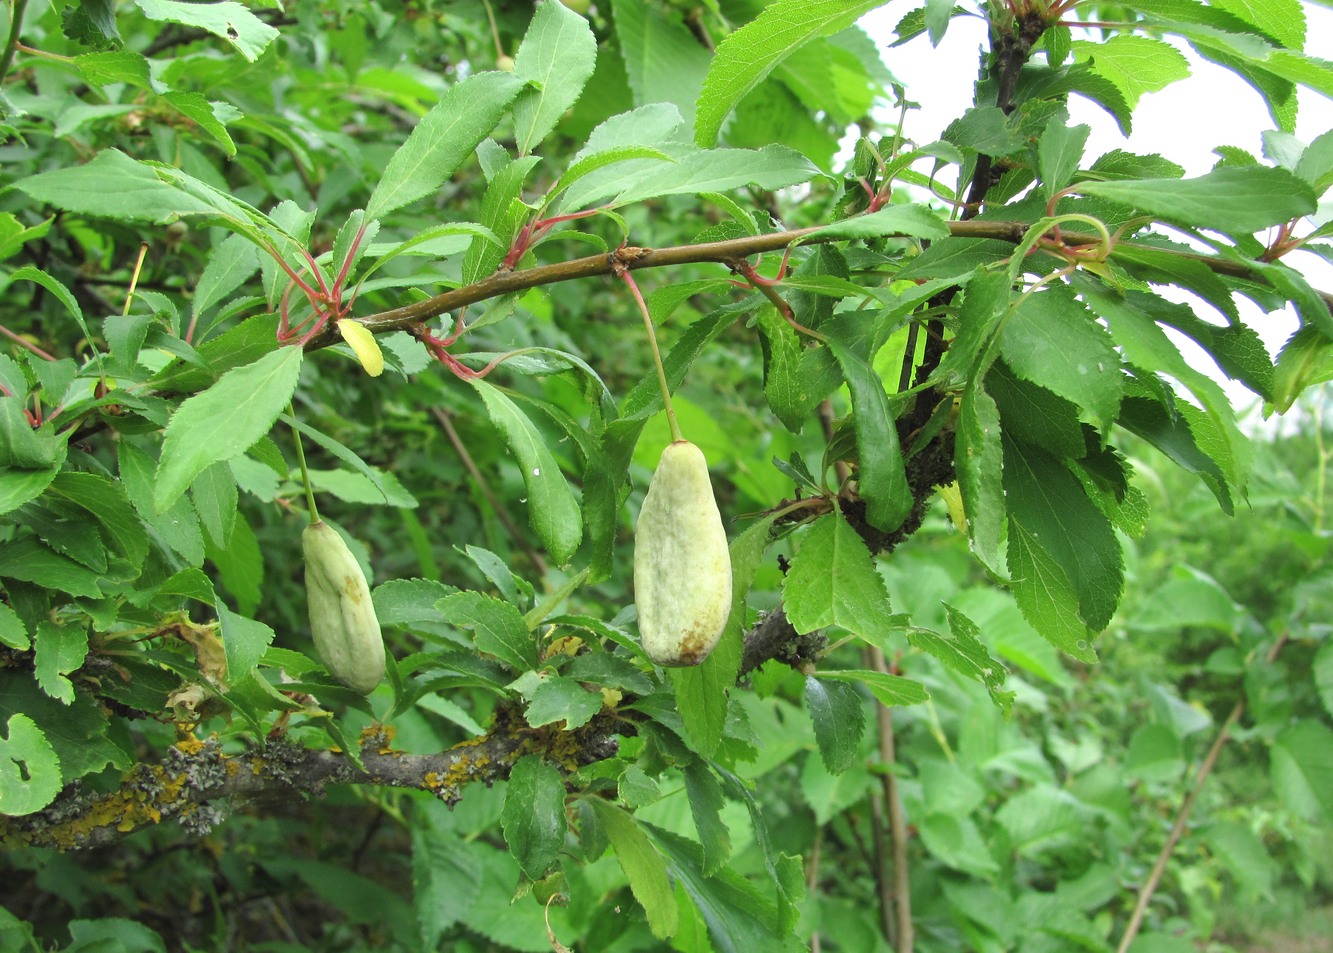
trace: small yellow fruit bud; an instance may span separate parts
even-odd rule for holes
[[[302,536],[309,617],[315,646],[328,671],[341,682],[361,694],[369,694],[381,683],[385,673],[386,655],[382,634],[365,577],[353,554],[339,534],[323,521],[308,524]]]
[[[715,502],[705,458],[697,446],[682,439],[665,448],[643,503],[636,527],[634,573],[638,625],[644,649],[651,660],[662,666],[688,666],[700,664],[717,645],[731,610],[732,575],[725,531]]]
[[[351,348],[365,371],[372,377],[380,377],[384,368],[384,360],[382,352],[372,332],[359,322],[352,319],[341,319],[336,322],[341,336]]]

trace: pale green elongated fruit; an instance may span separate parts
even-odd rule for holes
[[[678,667],[700,664],[718,644],[732,605],[732,577],[726,535],[713,494],[705,457],[696,445],[680,439],[664,449],[639,515],[635,535],[634,582],[639,631],[646,654],[658,665]]]
[[[361,694],[369,694],[379,685],[385,674],[386,654],[381,631],[366,580],[357,561],[338,532],[321,520],[307,525],[302,534],[308,607],[312,635],[316,648],[328,671],[341,682]]]

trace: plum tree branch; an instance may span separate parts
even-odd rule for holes
[[[624,246],[608,254],[591,256],[519,270],[500,270],[482,280],[405,306],[377,313],[358,319],[373,333],[407,330],[443,314],[486,300],[568,280],[613,276],[621,271],[713,262],[726,265],[762,253],[784,250],[794,244],[812,244],[844,240],[836,234],[816,235],[824,225],[720,241],[662,248]],[[1243,262],[1197,253],[1118,241],[1114,249],[1143,249],[1203,265],[1218,274],[1266,283],[1257,263],[1252,267]],[[985,238],[1020,244],[1031,223],[969,220],[944,222],[953,238]],[[1104,239],[1093,233],[1062,231],[1060,240],[1067,246],[1077,247],[1102,244]],[[321,349],[342,340],[331,326],[305,344],[307,350]],[[1333,314],[1333,292],[1315,292]]]

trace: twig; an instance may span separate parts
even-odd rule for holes
[[[1235,705],[1220,729],[1198,770],[1193,785],[1182,802],[1170,832],[1147,879],[1139,891],[1136,904],[1116,953],[1126,953],[1141,928],[1149,903],[1161,880],[1174,849],[1185,831],[1193,809],[1231,731],[1244,712],[1245,702],[1243,697]],[[1272,664],[1289,638],[1285,631],[1276,641],[1266,657],[1266,664]]]
[[[23,20],[28,0],[14,0],[10,13],[10,31],[3,51],[0,55],[0,85],[5,80],[13,63],[19,44]]]
[[[433,406],[432,412],[458,454],[464,466],[483,494],[513,542],[523,550],[540,576],[545,577],[548,568],[543,558],[531,545],[527,537],[515,523],[505,507],[501,504],[485,477],[475,463],[454,426],[448,411],[441,407]]]
[[[895,736],[891,708],[876,702],[879,751],[881,761],[888,770],[882,777],[883,798],[889,815],[893,866],[892,891],[897,929],[897,953],[912,953],[914,946],[914,926],[912,917],[907,849],[907,830],[895,766],[896,762]],[[877,646],[869,646],[870,665],[875,672],[889,674],[884,652]]]

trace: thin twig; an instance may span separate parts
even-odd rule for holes
[[[912,953],[914,946],[914,928],[912,916],[907,848],[907,829],[896,771],[896,751],[895,736],[891,708],[876,702],[876,710],[880,759],[887,770],[881,778],[884,802],[888,811],[891,837],[893,873],[892,891],[897,929],[897,953]],[[888,667],[883,651],[877,646],[869,646],[871,668],[878,673],[888,674]]]
[[[1182,802],[1170,832],[1147,879],[1139,891],[1136,904],[1116,953],[1126,953],[1139,931],[1152,897],[1159,885],[1174,849],[1186,830],[1193,809],[1231,731],[1244,712],[1245,702],[1243,696],[1235,705],[1220,729],[1198,770],[1193,785]],[[1272,664],[1289,638],[1286,632],[1277,639],[1267,656],[1265,664]]]
[[[464,466],[483,494],[513,542],[523,550],[540,576],[545,577],[548,568],[543,558],[531,545],[526,536],[515,523],[505,507],[501,503],[471,456],[452,422],[450,414],[443,407],[435,406],[430,409],[459,456]]]

